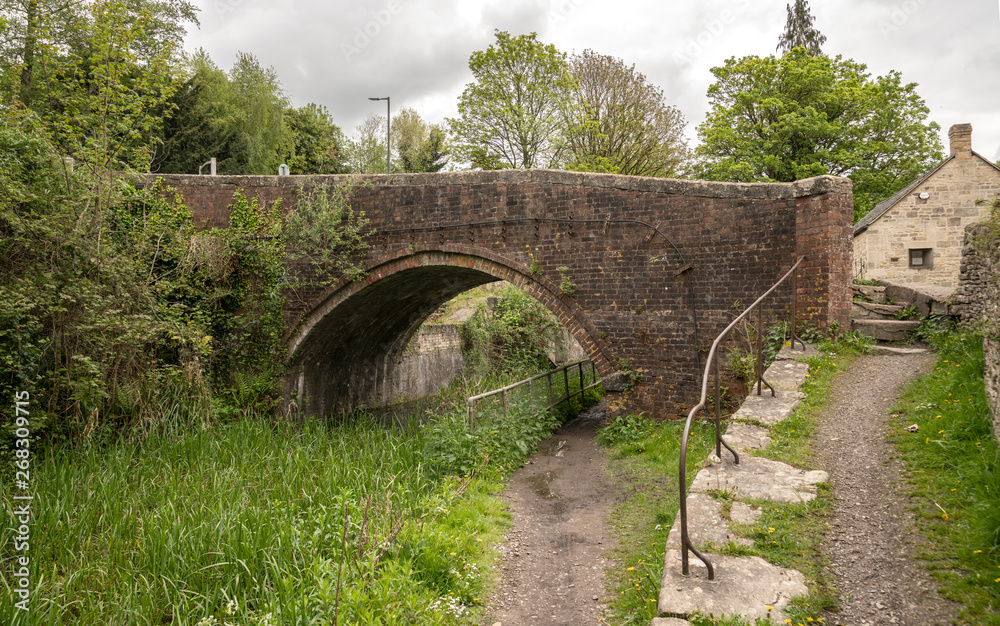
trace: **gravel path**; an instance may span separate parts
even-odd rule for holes
[[[861,357],[835,381],[830,403],[817,436],[820,467],[830,472],[833,489],[836,495],[835,513],[824,549],[832,564],[841,596],[841,610],[823,617],[828,623],[855,626],[892,624],[907,625],[950,624],[957,614],[958,606],[938,595],[934,580],[912,556],[921,539],[917,536],[912,513],[907,509],[908,498],[901,494],[903,469],[886,437],[889,412],[897,399],[900,386],[920,373],[925,373],[936,359],[933,353]]]
[[[487,625],[499,623],[505,626],[596,624],[605,613],[605,583],[604,570],[608,563],[603,554],[614,547],[607,530],[607,517],[617,497],[605,474],[606,456],[594,441],[595,433],[603,422],[605,411],[603,403],[584,412],[558,430],[552,438],[542,443],[538,454],[512,476],[504,496],[510,503],[514,526],[500,550],[503,557],[500,589],[491,601],[492,610]]]
[[[828,471],[836,498],[830,533],[824,544],[841,595],[839,611],[824,615],[824,623],[843,626],[922,625],[951,624],[960,607],[938,595],[934,580],[912,556],[920,542],[902,485],[903,469],[886,437],[889,413],[903,384],[928,369],[935,360],[934,353],[862,356],[837,379],[816,438],[819,467]],[[486,625],[519,626],[538,624],[594,624],[607,615],[605,604],[604,554],[613,548],[605,520],[617,497],[606,477],[606,456],[594,442],[594,434],[603,419],[603,407],[596,407],[560,429],[523,468],[513,475],[505,495],[511,506],[515,526],[500,549],[503,556],[500,591],[494,596]]]

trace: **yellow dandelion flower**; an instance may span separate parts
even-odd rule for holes
[[[980,548],[979,550],[975,550],[974,553],[977,554],[978,554],[982,553],[982,551]]]

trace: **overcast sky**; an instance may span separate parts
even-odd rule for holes
[[[734,56],[773,54],[786,20],[786,0],[369,0],[194,0],[201,7],[200,28],[189,32],[186,49],[205,48],[216,63],[228,70],[240,50],[254,54],[264,66],[274,66],[289,97],[296,106],[311,102],[325,105],[348,136],[367,114],[385,112],[385,102],[368,102],[370,96],[390,96],[393,115],[403,106],[413,107],[431,123],[457,114],[457,97],[472,77],[467,65],[470,54],[491,45],[495,28],[515,35],[536,32],[540,40],[568,53],[589,49],[623,59],[664,90],[668,102],[679,107],[687,119],[689,142],[696,145],[696,126],[703,121],[709,105],[705,93],[713,78],[709,70]],[[942,144],[948,150],[947,130],[953,123],[973,124],[973,149],[993,161],[1000,159],[1000,0],[810,0],[816,27],[828,38],[823,52],[864,62],[874,75],[899,70],[905,82],[916,82],[930,110],[930,119],[940,124]]]

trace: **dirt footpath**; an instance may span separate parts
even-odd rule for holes
[[[902,466],[894,456],[894,448],[886,439],[891,408],[898,398],[900,386],[917,375],[926,373],[937,357],[932,353],[897,356],[866,356],[860,358],[836,380],[816,441],[820,467],[829,471],[836,499],[834,516],[824,550],[832,563],[841,598],[841,611],[824,615],[824,622],[846,626],[951,624],[959,607],[938,595],[934,580],[913,556],[920,542],[904,491]]]
[[[510,503],[514,526],[505,543],[499,547],[503,557],[500,589],[491,601],[492,611],[485,625],[499,623],[505,626],[596,624],[604,614],[606,552],[613,548],[607,529],[607,517],[615,501],[615,495],[605,473],[606,455],[594,442],[595,431],[602,425],[605,411],[599,404],[565,425],[546,441],[529,463],[513,474],[504,496]]]

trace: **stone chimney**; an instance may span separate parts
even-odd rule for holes
[[[971,141],[972,129],[972,125],[968,123],[964,124],[956,124],[951,127],[949,131],[950,147],[950,153],[955,155],[959,159],[971,158],[972,152],[972,145]]]

